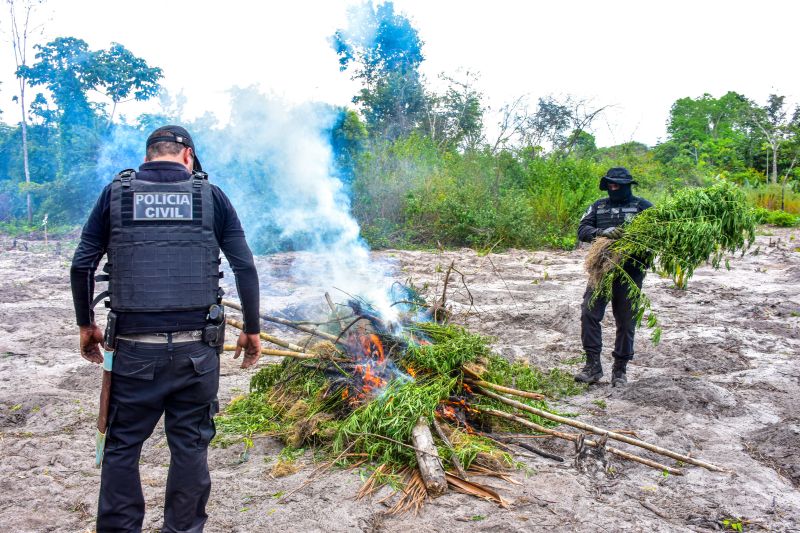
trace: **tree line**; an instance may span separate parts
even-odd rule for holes
[[[360,82],[351,106],[328,109],[337,117],[328,132],[338,174],[348,186],[353,212],[361,224],[363,236],[372,246],[453,246],[498,247],[574,246],[574,228],[585,206],[601,195],[596,181],[609,166],[626,165],[641,183],[640,193],[656,201],[680,187],[703,185],[722,178],[745,186],[753,201],[763,207],[800,213],[798,160],[800,153],[800,109],[788,106],[786,96],[774,93],[763,103],[733,92],[716,97],[708,94],[678,99],[670,108],[666,140],[653,148],[637,142],[597,148],[591,126],[607,109],[575,96],[530,98],[521,96],[490,116],[480,89],[480,75],[467,70],[443,75],[433,84],[421,74],[425,45],[408,17],[396,11],[392,2],[355,6],[350,27],[339,29],[329,38],[343,73]],[[172,98],[161,89],[162,71],[116,42],[106,49],[93,50],[79,37],[61,37],[31,46],[30,17],[37,2],[8,0],[18,85],[11,104],[23,113],[21,122],[0,122],[0,222],[7,228],[36,226],[47,213],[51,224],[73,225],[83,221],[101,186],[118,170],[115,159],[129,153],[141,160],[141,146],[125,144],[132,132],[139,139],[162,122],[182,122],[200,139],[219,137],[224,130],[211,115],[190,121],[183,119],[180,97]],[[161,112],[129,118],[120,113],[125,101],[160,98]],[[254,170],[228,159],[221,171],[229,175],[249,175]],[[260,250],[276,249],[269,232],[258,237]],[[499,122],[488,128],[491,116]]]

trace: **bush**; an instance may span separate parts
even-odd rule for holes
[[[782,211],[771,211],[768,216],[766,222],[771,225],[783,227],[794,227],[798,225],[800,219],[796,216]]]

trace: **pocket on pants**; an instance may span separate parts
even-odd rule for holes
[[[118,349],[115,354],[112,369],[113,374],[130,378],[149,381],[153,381],[156,365],[156,361],[153,357],[141,356],[123,349]]]
[[[207,408],[206,415],[200,424],[199,429],[200,440],[198,446],[198,447],[202,449],[207,447],[216,434],[216,429],[214,420],[214,416],[218,413],[219,407],[219,403],[216,399],[208,404]]]
[[[219,357],[214,347],[202,345],[201,349],[195,354],[189,356],[196,375],[199,376],[203,375],[218,369],[219,367]]]

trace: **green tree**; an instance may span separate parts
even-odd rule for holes
[[[159,81],[163,76],[161,68],[148,66],[145,60],[134,55],[122,45],[118,43],[113,43],[109,50],[102,50],[97,53],[94,59],[96,66],[96,87],[108,97],[113,103],[111,112],[108,120],[109,126],[113,120],[118,103],[132,100],[141,101],[148,100],[157,94],[160,88]]]
[[[796,162],[797,156],[796,148],[798,133],[800,133],[800,106],[795,107],[794,112],[790,114],[786,106],[785,97],[770,93],[766,105],[760,107],[753,103],[750,109],[750,115],[754,124],[763,137],[771,155],[771,166],[767,165],[770,170],[770,181],[776,184],[778,180],[778,169],[783,147],[790,147],[789,154],[793,154],[786,176],[790,173]]]
[[[72,37],[60,37],[44,45],[35,45],[37,62],[32,66],[23,66],[18,69],[18,74],[25,78],[32,86],[43,85],[48,89],[58,107],[61,126],[71,127],[77,125],[90,126],[94,114],[86,93],[97,86],[99,80],[95,53],[91,53],[85,41]]]
[[[748,154],[748,148],[752,139],[750,114],[751,104],[744,96],[734,92],[729,92],[719,98],[715,98],[708,94],[698,98],[683,98],[676,101],[671,108],[667,130],[671,146],[660,151],[669,159],[685,157],[693,161],[695,165],[707,165],[735,170],[739,170],[745,167],[752,156]]]
[[[447,87],[443,94],[438,94],[431,92],[426,93],[424,113],[421,126],[423,132],[431,138],[439,148],[444,150],[459,148],[466,150],[476,150],[484,139],[483,132],[483,118],[484,110],[481,100],[483,95],[474,88],[478,78],[476,74],[467,71],[463,77],[459,79],[441,74],[440,78],[447,83]]]
[[[371,134],[391,140],[407,135],[419,125],[424,108],[424,90],[418,67],[423,60],[421,41],[416,30],[406,16],[396,13],[392,2],[386,2],[376,7],[369,1],[353,9],[350,15],[350,28],[337,30],[331,38],[331,43],[339,58],[340,71],[352,70],[352,79],[362,82],[362,88],[352,101],[359,106],[365,117]]]

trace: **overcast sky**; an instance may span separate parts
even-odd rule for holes
[[[520,95],[538,96],[570,94],[591,100],[596,106],[614,105],[594,126],[599,145],[610,145],[634,139],[651,145],[664,138],[668,108],[677,98],[708,93],[718,96],[731,89],[761,102],[773,91],[797,100],[800,74],[797,64],[797,25],[800,3],[792,1],[546,1],[395,0],[395,7],[411,19],[424,43],[423,73],[431,80],[440,72],[455,73],[459,68],[481,72],[480,87],[493,110]],[[358,88],[338,67],[337,59],[327,40],[336,29],[346,25],[349,1],[284,2],[227,0],[178,2],[152,1],[49,0],[41,11],[44,33],[39,43],[61,35],[85,39],[92,49],[107,47],[114,40],[165,71],[163,85],[172,93],[184,92],[188,117],[211,111],[223,120],[227,118],[227,88],[254,84],[292,101],[318,100],[346,105]],[[4,39],[0,48],[0,105],[6,123],[18,120],[11,99],[16,90],[5,6],[0,19]],[[124,104],[119,111],[130,116],[155,109],[156,103],[144,105]],[[487,118],[488,126],[497,120],[491,113]]]

